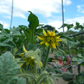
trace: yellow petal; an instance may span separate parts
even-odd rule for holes
[[[58,42],[56,42],[55,45],[58,46],[59,46]]]
[[[31,59],[34,59],[33,55],[32,57],[31,55]]]
[[[27,61],[28,61],[28,58],[25,58],[22,60]]]
[[[39,76],[35,75],[36,78],[39,78],[37,77]]]
[[[44,44],[47,46],[49,46],[49,43],[47,42]]]
[[[23,46],[23,50],[26,54],[27,50],[25,48],[24,44]]]
[[[43,65],[41,61],[40,64],[41,68]]]
[[[23,63],[18,66],[22,67]]]
[[[45,83],[40,83],[43,84]]]
[[[48,43],[51,39],[51,37],[49,36],[47,36],[46,40]]]
[[[48,35],[51,36],[51,32],[49,31],[47,31]]]
[[[55,30],[53,31],[51,31],[51,36],[55,36]]]
[[[62,41],[62,39],[57,39],[57,41]]]
[[[57,48],[56,47],[55,43],[53,43],[51,44],[53,48]]]
[[[37,61],[34,62],[37,63]]]
[[[21,53],[19,56],[23,57],[24,55],[24,53]]]
[[[46,37],[47,35],[47,34],[43,28],[43,33]]]
[[[45,36],[36,36],[41,40],[45,40],[46,39]]]
[[[40,41],[40,45],[44,44],[45,42],[46,41],[42,41],[41,43]]]
[[[61,41],[63,40],[58,38],[61,36],[55,36],[56,41]]]
[[[55,35],[55,37],[57,40],[60,36]]]

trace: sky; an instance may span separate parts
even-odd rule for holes
[[[13,28],[13,26],[18,27],[18,25],[24,25],[28,26],[28,22],[27,19],[29,15],[29,12],[27,11],[30,11],[35,14],[38,18],[39,19],[39,23],[47,25],[50,25],[54,27],[58,30],[59,26],[60,28],[62,24],[62,7],[61,0],[13,0],[13,13],[12,26]],[[73,23],[75,25],[76,22],[78,22],[83,25],[84,21],[84,0],[63,0],[64,8],[64,23],[70,24]],[[3,26],[4,28],[8,28],[8,29],[10,28],[11,14],[12,4],[12,0],[0,0],[0,23],[4,25]]]

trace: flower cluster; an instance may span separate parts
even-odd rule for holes
[[[52,48],[56,48],[56,46],[59,46],[58,41],[62,41],[63,40],[58,38],[61,36],[55,35],[55,30],[53,31],[47,31],[47,34],[43,28],[43,34],[45,35],[37,36],[40,40],[42,40],[41,44],[40,42],[41,45],[44,44],[47,46],[50,46],[51,50]]]
[[[38,56],[39,49],[38,51],[38,49],[35,51],[27,51],[24,46],[23,44],[23,49],[24,53],[21,53],[19,56],[23,57],[23,59],[26,63],[26,65],[31,65],[33,68],[35,64],[36,65],[38,66],[36,67],[42,67],[43,65],[41,61],[40,60],[40,56]]]

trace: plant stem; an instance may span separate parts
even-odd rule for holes
[[[37,74],[36,65],[34,65],[32,73],[35,74]]]
[[[60,74],[53,74],[54,77],[62,77],[62,75]]]
[[[44,66],[44,71],[46,68],[47,63],[50,50],[50,47],[48,45],[48,49],[47,53],[46,51],[47,55],[45,59]]]
[[[35,84],[36,84],[36,80],[35,79],[32,75],[28,74],[20,74],[21,77],[26,77],[24,76],[31,77],[35,82]]]
[[[32,44],[34,44],[34,30],[32,28]]]

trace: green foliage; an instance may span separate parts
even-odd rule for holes
[[[57,74],[60,73],[58,74],[62,74],[62,72],[59,68],[55,67],[52,67],[48,65],[46,69],[49,73],[50,72]]]
[[[67,54],[61,49],[59,49],[55,51],[55,53],[56,57],[60,56],[61,57],[64,59],[64,57],[67,57]]]
[[[73,84],[71,83],[78,84],[84,84],[84,72],[81,73],[75,76],[73,80],[68,83],[69,84]]]
[[[33,30],[37,27],[39,26],[39,21],[36,15],[35,15],[30,11],[29,10],[30,14],[28,18],[29,24],[29,28],[31,28]]]
[[[46,68],[46,64],[48,63],[45,63],[49,60],[47,59],[49,54],[50,48],[51,47],[47,47],[47,49],[44,48],[42,52],[43,52],[41,56],[41,60],[43,64],[44,70]],[[45,62],[45,60],[46,60],[46,61]]]
[[[54,84],[53,79],[52,81],[51,77],[49,77],[45,78],[42,82],[44,84]]]
[[[40,58],[41,52],[40,54],[40,49],[36,49],[35,51],[31,50],[26,52],[24,58],[25,59],[27,59],[31,57],[36,61],[36,68],[41,68],[40,65]],[[28,62],[29,64],[29,59]],[[32,63],[31,62],[31,64],[32,64]]]
[[[5,52],[7,53],[2,54],[2,56],[0,56],[0,84],[17,84],[15,83],[20,84],[22,84],[23,81],[24,83],[25,84],[25,79],[21,78],[18,78],[18,73],[19,75],[20,68],[14,60],[13,55],[9,52]],[[23,80],[22,81],[22,79],[23,79]]]
[[[44,80],[48,74],[47,71],[43,71],[39,77],[38,78],[36,84],[39,84],[43,81],[41,80],[45,81]]]
[[[35,30],[39,25],[39,21],[36,15],[35,15],[30,11],[29,10],[30,14],[28,18],[29,24],[29,31],[30,35],[29,36],[31,40],[31,43],[34,44],[35,34]]]
[[[72,84],[74,79],[74,84],[84,84],[84,72],[80,73],[80,66],[84,66],[84,40],[84,35],[76,36],[72,37],[72,35],[77,33],[80,32],[84,31],[84,27],[77,22],[75,28],[73,24],[64,24],[64,28],[65,27],[67,27],[67,31],[64,33],[58,33],[58,32],[55,28],[50,25],[46,25],[40,24],[39,23],[38,17],[30,11],[29,11],[30,13],[27,20],[28,20],[29,24],[28,27],[24,25],[19,25],[18,27],[14,27],[9,29],[4,29],[2,24],[0,24],[0,60],[0,84],[27,84],[25,83],[32,84],[42,84],[40,83],[49,84],[54,84],[54,83],[50,74],[49,74],[50,72],[54,73],[57,77],[57,73],[58,73],[62,74],[62,77],[65,81],[71,81],[67,84]],[[72,64],[74,65],[78,65],[78,70],[79,74],[75,76],[75,77],[73,80],[73,74],[69,73],[65,73],[63,74],[62,73],[54,64],[54,67],[46,64],[48,63],[46,62],[53,62],[51,61],[55,59],[51,57],[51,58],[48,57],[50,52],[50,49],[44,45],[39,45],[40,42],[39,41],[37,37],[37,35],[42,35],[43,28],[46,30],[51,30],[49,31],[55,30],[55,33],[57,33],[57,35],[60,35],[62,39],[63,38],[62,42],[59,43],[60,47],[59,45],[60,48],[55,49],[51,50],[54,52],[55,56],[60,56],[63,58],[63,62],[64,60],[65,62],[68,55],[67,40],[69,41],[69,46],[71,54],[71,56],[73,56],[72,60]],[[36,65],[33,67],[29,66],[31,65],[26,65],[25,61],[23,59],[28,58],[32,57],[33,57],[35,61],[37,61]],[[25,56],[21,58],[19,55],[18,57],[18,55],[23,52],[22,47],[24,44],[27,49],[27,53],[23,53],[24,55]],[[44,67],[40,67],[40,63],[42,60],[43,66]],[[74,30],[78,30],[77,32],[70,29],[73,28]],[[17,65],[19,65],[22,64],[21,68]],[[30,60],[31,59],[27,59],[28,63]],[[63,26],[63,25],[60,27],[61,29]],[[16,58],[13,58],[13,54],[14,56]],[[6,51],[11,51],[11,53],[9,52]],[[82,64],[79,63],[82,62]],[[55,76],[53,74],[51,75]],[[25,72],[25,76],[24,74]],[[4,53],[5,52],[7,53]],[[47,71],[44,71],[45,70]]]
[[[0,37],[0,46],[2,46],[6,47],[6,46],[10,47],[14,47],[15,45],[13,41],[11,40],[13,40],[12,35],[11,35],[9,30],[4,30],[4,28],[1,32]]]
[[[74,25],[72,24],[68,24],[64,23],[64,28],[65,27],[67,27],[67,30],[71,29]],[[63,25],[60,27],[61,29],[63,26]]]
[[[80,23],[76,22],[76,27],[75,25],[74,29],[79,29],[83,30],[84,28],[81,24],[80,26]]]
[[[4,29],[3,28],[3,25],[1,23],[0,25],[0,30]]]
[[[66,72],[65,71],[62,75],[63,80],[68,81],[69,81],[73,80],[74,76],[74,74],[72,73]]]
[[[72,60],[73,61],[79,62],[83,62],[84,61],[84,57],[80,54],[77,54],[77,56],[73,57]]]

